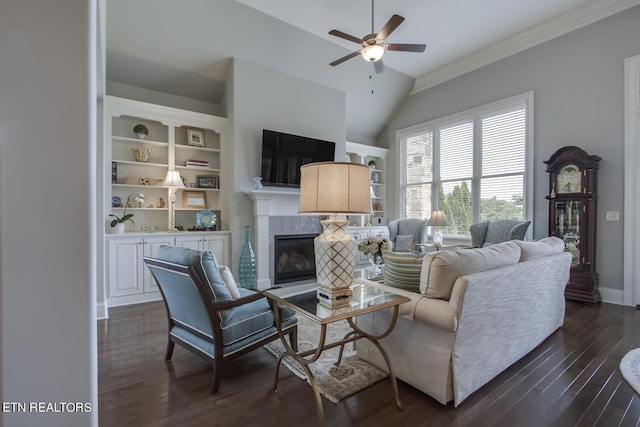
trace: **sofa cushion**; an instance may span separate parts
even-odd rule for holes
[[[484,248],[447,250],[432,252],[425,256],[423,261],[420,279],[420,292],[428,297],[449,300],[453,286],[457,278],[464,275],[480,272],[518,263],[520,256],[520,247],[515,243],[511,241],[497,244]]]
[[[563,240],[557,237],[551,236],[542,239],[538,241],[527,242],[518,240],[514,241],[521,249],[520,262],[526,261],[563,252],[565,248]]]
[[[393,251],[398,252],[412,252],[414,244],[414,235],[397,235],[394,246]]]
[[[382,253],[385,266],[383,276],[385,286],[386,285],[415,292],[419,292],[420,284],[420,277],[424,255],[416,255],[412,253],[400,252],[392,252],[386,251]]]

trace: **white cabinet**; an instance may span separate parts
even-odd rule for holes
[[[155,257],[160,245],[182,246],[202,250],[211,250],[220,265],[230,265],[230,232],[186,232],[184,233],[155,233],[151,234],[137,233],[130,233],[122,235],[107,235],[107,300],[108,306],[116,306],[160,300],[162,296],[150,272],[144,263],[143,256]]]
[[[162,298],[152,276],[143,261],[143,256],[154,256],[161,245],[174,245],[174,238],[167,235],[150,237],[138,236],[127,236],[109,239],[108,244],[108,303],[112,306],[156,300]]]
[[[230,266],[231,261],[230,256],[230,232],[224,232],[198,233],[194,232],[188,234],[176,236],[176,246],[186,247],[201,250],[210,250],[214,255],[218,264],[223,265]]]
[[[385,208],[386,210],[386,191],[385,184],[386,180],[385,167],[388,150],[384,148],[362,144],[346,142],[346,151],[348,161],[367,165],[371,168],[371,180],[372,216],[365,215],[349,216],[351,223],[356,226],[373,225],[386,225]]]

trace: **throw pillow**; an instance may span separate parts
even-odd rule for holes
[[[395,245],[393,250],[396,252],[412,252],[414,245],[414,235],[396,235]]]
[[[385,266],[383,274],[384,284],[390,286],[415,292],[419,292],[420,284],[420,275],[422,267],[422,257],[425,255],[416,255],[412,253],[401,253],[384,251],[383,258]]]
[[[449,300],[455,281],[461,276],[484,271],[518,263],[520,256],[520,247],[515,243],[510,241],[493,245],[486,248],[450,250],[443,250],[429,253],[424,257],[420,280],[420,292],[431,298]]]
[[[234,277],[229,267],[225,266],[219,266],[219,270],[223,281],[233,299],[236,299],[240,297],[239,291]]]
[[[552,236],[551,237],[547,237],[537,241],[528,242],[516,240],[515,242],[521,249],[520,262],[551,255],[563,252],[565,248],[564,243],[562,239]]]

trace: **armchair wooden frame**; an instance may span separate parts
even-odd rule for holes
[[[223,368],[225,363],[258,348],[271,341],[279,339],[279,335],[274,322],[274,330],[272,334],[257,340],[248,345],[225,355],[224,350],[221,321],[221,311],[231,309],[267,297],[260,291],[252,295],[238,298],[234,300],[222,302],[216,302],[208,297],[205,286],[193,267],[176,264],[144,256],[144,261],[148,266],[171,271],[181,275],[188,276],[202,298],[206,308],[213,335],[213,342],[214,354],[207,353],[186,340],[171,334],[172,329],[177,324],[173,317],[163,289],[163,285],[154,272],[154,268],[149,268],[158,285],[166,308],[168,320],[168,340],[165,355],[165,360],[170,361],[172,357],[174,348],[176,343],[204,359],[212,362],[213,370],[211,393],[215,394],[219,389],[222,377]],[[291,344],[297,349],[297,323],[283,330],[283,334],[288,335]],[[210,342],[211,338],[200,331],[179,321],[180,327],[187,329],[196,336]]]

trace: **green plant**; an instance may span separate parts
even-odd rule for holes
[[[115,227],[118,223],[124,223],[127,221],[131,221],[135,226],[135,222],[132,220],[133,214],[129,213],[129,214],[124,215],[121,217],[116,216],[118,215],[113,214],[109,214],[110,217],[116,218],[112,220],[110,224],[111,227]]]
[[[131,221],[134,226],[135,224],[132,218],[133,214],[131,213],[127,214],[126,211],[132,198],[135,202],[142,203],[144,200],[144,194],[140,193],[133,193],[127,198],[127,202],[125,204],[125,208],[122,217],[120,217],[114,214],[110,214],[107,216],[115,218],[110,223],[110,227],[115,227],[119,223],[124,223],[127,221]]]
[[[368,162],[368,166],[370,167],[374,167],[376,166],[376,162],[375,160],[371,160]]]
[[[149,131],[146,125],[142,124],[138,124],[133,128],[133,132],[137,134],[143,134],[148,135]]]

